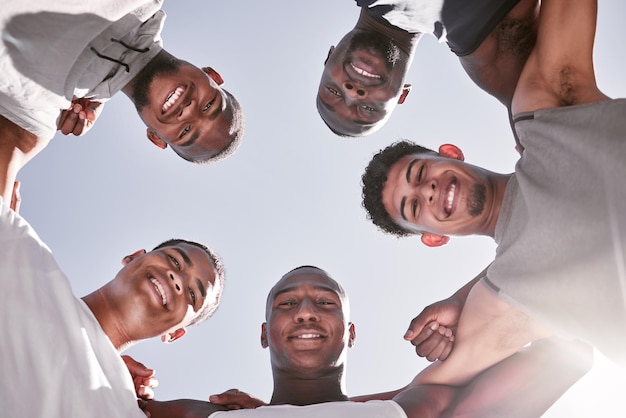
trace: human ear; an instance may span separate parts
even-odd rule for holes
[[[355,343],[356,338],[356,334],[355,327],[353,323],[349,323],[349,334],[348,347],[353,347]]]
[[[267,324],[265,323],[263,323],[261,327],[261,344],[263,348],[267,348],[269,346],[267,338],[267,328],[266,330]]]
[[[202,70],[212,79],[218,84],[216,85],[221,85],[225,82],[224,81],[221,75],[215,70],[211,67],[203,67]]]
[[[142,255],[146,254],[146,250],[145,249],[141,249],[136,251],[130,255],[125,256],[122,260],[122,265],[124,265],[124,266],[134,259]]]
[[[161,337],[162,342],[167,343],[171,343],[177,340],[182,337],[186,334],[186,329],[184,328],[179,328],[174,331],[170,333],[163,334]]]
[[[331,45],[328,52],[326,59],[324,61],[324,65],[326,65],[335,48],[335,46],[333,45]]]
[[[464,155],[460,148],[454,145],[450,144],[444,144],[439,147],[439,154],[446,157],[459,160],[464,162]]]
[[[167,148],[167,143],[160,138],[151,128],[147,128],[147,137],[152,143],[158,147],[158,148],[163,149]]]
[[[450,238],[449,236],[433,234],[432,233],[424,232],[421,237],[422,243],[429,247],[437,247],[442,246],[448,243]]]
[[[403,87],[402,92],[398,100],[398,104],[403,104],[406,99],[406,98],[411,90],[411,84],[405,84]]]

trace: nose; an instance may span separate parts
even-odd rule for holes
[[[357,83],[350,80],[343,83],[344,90],[344,94],[348,97],[354,99],[359,99],[363,98],[367,95],[367,91],[364,87]]]
[[[182,294],[183,290],[183,279],[179,273],[173,271],[169,271],[171,272],[168,272],[168,276],[171,281],[177,295],[178,294]]]
[[[426,205],[430,205],[434,203],[435,199],[434,200],[437,188],[437,182],[433,179],[426,181],[422,182],[422,184],[418,186],[418,192],[422,197]]]
[[[302,323],[307,321],[318,322],[320,318],[316,309],[315,308],[315,304],[310,300],[303,300],[298,307],[294,317],[295,322]]]
[[[195,105],[195,101],[191,100],[183,104],[179,112],[178,119],[181,120],[185,120],[193,116],[193,115],[198,113],[198,106]]]

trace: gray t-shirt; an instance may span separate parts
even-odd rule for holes
[[[525,149],[508,184],[495,232],[495,238],[498,245],[496,259],[487,271],[487,284],[496,289],[503,299],[557,330],[586,340],[617,362],[626,363],[626,98],[573,106],[543,110],[516,116],[516,130]]]

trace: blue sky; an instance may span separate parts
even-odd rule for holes
[[[407,79],[414,86],[410,95],[381,131],[365,139],[343,139],[333,136],[317,115],[314,99],[327,50],[355,25],[359,12],[353,0],[319,0],[315,2],[216,0],[166,1],[167,18],[163,35],[166,50],[199,66],[211,65],[223,75],[226,87],[242,102],[246,115],[246,134],[240,149],[228,159],[216,165],[194,166],[151,145],[130,101],[120,93],[107,104],[94,129],[82,138],[57,136],[45,150],[22,170],[22,214],[50,246],[78,296],[82,296],[111,279],[119,268],[122,257],[140,248],[149,248],[166,239],[177,236],[204,241],[222,256],[227,268],[227,282],[222,305],[208,323],[190,329],[187,336],[175,344],[165,345],[156,340],[139,344],[128,352],[158,371],[158,399],[205,398],[234,386],[268,400],[271,393],[270,357],[259,341],[266,292],[281,275],[298,265],[318,265],[344,284],[351,297],[352,319],[357,327],[357,343],[349,354],[347,387],[351,395],[394,389],[404,385],[428,363],[415,355],[412,346],[401,338],[410,321],[426,305],[450,295],[485,267],[494,256],[495,244],[486,237],[455,238],[444,248],[428,249],[417,238],[397,239],[383,234],[367,221],[360,203],[360,175],[373,153],[399,138],[407,138],[433,148],[447,141],[461,146],[468,161],[501,172],[512,172],[517,158],[504,107],[473,85],[447,47],[428,35],[422,39]],[[545,415],[549,417],[618,417],[626,384],[625,376],[600,358],[594,370],[576,385]],[[596,54],[596,72],[600,87],[612,97],[626,97],[624,36],[621,30],[626,8],[621,0],[600,0]]]

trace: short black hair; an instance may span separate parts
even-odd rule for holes
[[[387,175],[391,166],[405,156],[418,153],[424,153],[435,152],[430,149],[421,146],[406,140],[399,140],[386,147],[373,156],[362,176],[362,204],[367,213],[367,216],[381,231],[402,237],[414,234],[399,226],[391,217],[385,209],[382,199],[382,192],[387,180]]]

